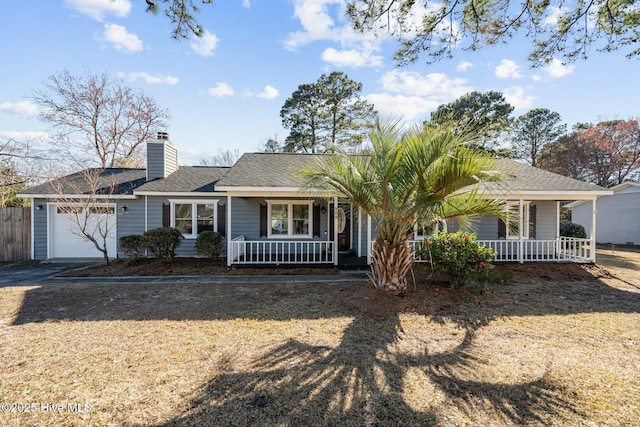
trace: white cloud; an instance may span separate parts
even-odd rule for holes
[[[507,102],[514,106],[516,110],[528,109],[533,105],[534,97],[530,95],[525,94],[525,90],[520,86],[512,86],[504,91],[503,94]]]
[[[6,139],[10,139],[18,141],[27,142],[35,141],[38,142],[44,142],[52,140],[48,134],[49,133],[38,131],[0,131],[0,138]]]
[[[414,119],[436,109],[440,104],[440,102],[422,97],[416,96],[394,95],[385,93],[379,94],[370,94],[365,97],[369,102],[373,104],[375,109],[381,117],[389,117],[401,119],[406,122]]]
[[[90,17],[95,20],[102,22],[106,16],[111,15],[121,18],[128,16],[131,10],[131,4],[129,0],[64,0],[64,5],[69,8]]]
[[[469,69],[473,68],[473,64],[471,62],[465,61],[461,61],[456,68],[456,71],[461,72],[467,71]]]
[[[547,65],[543,69],[550,78],[560,78],[568,75],[572,73],[575,69],[575,65],[568,65],[564,64],[561,60],[555,58]]]
[[[189,46],[199,55],[204,56],[213,56],[215,48],[216,48],[219,41],[218,37],[214,34],[210,34],[206,29],[201,37],[196,37],[194,36]]]
[[[132,82],[141,79],[147,84],[159,84],[174,85],[178,83],[179,79],[176,77],[168,75],[167,76],[157,75],[151,75],[145,72],[134,72],[126,73],[120,72],[116,75],[120,78],[128,80]]]
[[[345,18],[346,2],[342,0],[294,0],[294,17],[298,19],[302,27],[302,30],[291,32],[283,42],[286,49],[293,51],[305,45],[318,41],[327,41],[337,43],[339,47],[329,47],[322,52],[322,60],[339,67],[379,67],[382,63],[382,57],[373,53],[379,51],[381,39],[370,33],[360,33],[354,30],[349,22]]]
[[[380,80],[384,93],[370,94],[366,96],[367,100],[374,104],[376,110],[383,116],[396,117],[404,121],[409,121],[435,110],[440,105],[451,101],[472,90],[467,84],[468,80],[463,78],[451,78],[442,73],[432,73],[424,75],[416,72],[394,70],[384,74]]]
[[[215,87],[207,89],[207,91],[211,96],[218,97],[232,96],[235,93],[231,86],[226,83],[222,82],[217,82]]]
[[[330,5],[344,6],[344,0],[296,0],[294,3],[294,16],[298,18],[304,30],[291,33],[285,41],[285,45],[288,49],[293,50],[303,45],[320,40],[325,40],[340,41],[340,35],[347,28],[336,26],[334,20],[330,15],[328,10]]]
[[[468,80],[463,78],[449,78],[446,74],[440,73],[432,73],[424,75],[416,72],[411,72],[394,70],[384,74],[381,78],[381,82],[384,90],[414,96],[428,96],[444,102],[454,99],[470,91],[470,87],[466,86]]]
[[[0,110],[8,112],[12,114],[24,117],[33,117],[38,115],[38,106],[28,101],[19,101],[14,103],[6,102],[0,103]]]
[[[115,49],[127,53],[139,52],[143,50],[143,42],[134,34],[128,32],[124,26],[113,24],[105,24],[101,40],[111,43]]]
[[[242,6],[245,8],[249,9],[251,6],[251,1],[249,0],[242,0]]]
[[[248,90],[244,92],[245,96],[250,97],[255,97],[262,98],[268,100],[274,99],[275,98],[279,95],[279,91],[277,89],[270,85],[266,85],[263,90],[262,92],[255,93]]]
[[[503,79],[509,78],[514,79],[521,78],[522,76],[519,71],[520,67],[516,62],[511,60],[503,59],[499,65],[495,69],[495,73],[496,77]]]
[[[332,48],[327,48],[322,54],[322,59],[327,62],[337,67],[346,67],[357,68],[369,66],[377,67],[382,65],[383,56],[375,55],[371,52],[359,51],[355,49],[339,50]]]
[[[569,9],[563,6],[550,6],[548,10],[552,11],[544,20],[544,24],[552,26],[556,26],[561,16],[568,13]]]

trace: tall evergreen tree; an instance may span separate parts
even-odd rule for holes
[[[542,149],[547,143],[553,142],[566,133],[566,125],[562,123],[559,113],[543,108],[538,108],[529,111],[515,120],[514,127],[511,133],[511,144],[512,150],[516,157],[526,161],[533,166],[537,166],[539,156]]]
[[[347,74],[340,72],[333,72],[327,75],[323,74],[315,83],[300,85],[286,101],[280,112],[283,126],[291,131],[285,140],[284,150],[291,152],[322,153],[334,151],[337,147],[350,148],[360,145],[374,117],[373,106],[360,96],[362,85],[348,78]]]
[[[509,127],[511,123],[510,115],[514,107],[506,101],[502,93],[495,91],[488,91],[484,93],[475,91],[465,94],[449,104],[440,105],[435,112],[431,113],[431,124],[440,125],[450,122],[455,124],[457,132],[464,134],[473,133],[479,136],[479,144],[485,147],[490,147],[494,145],[499,135]]]

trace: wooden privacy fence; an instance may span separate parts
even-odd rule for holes
[[[30,208],[12,207],[0,207],[0,262],[13,262],[26,261],[31,259],[31,213]]]

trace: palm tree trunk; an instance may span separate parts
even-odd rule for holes
[[[374,242],[372,253],[371,279],[376,289],[382,290],[399,294],[403,293],[408,289],[407,275],[413,263],[414,258],[408,240],[407,236],[402,237],[398,243],[394,244],[385,240],[378,236]]]

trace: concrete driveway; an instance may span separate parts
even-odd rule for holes
[[[63,262],[55,262],[51,263],[47,262],[36,262],[13,264],[0,268],[0,287],[36,284],[48,281],[50,281],[50,278],[65,271],[86,267],[98,263],[95,261],[67,261]]]

